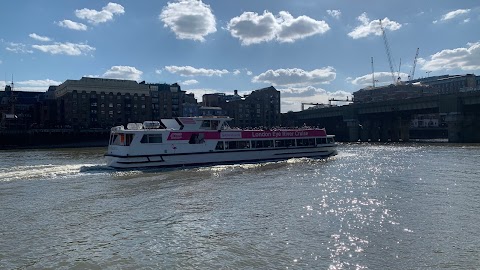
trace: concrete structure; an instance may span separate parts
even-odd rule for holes
[[[480,76],[475,76],[475,74],[465,74],[463,75],[446,75],[421,78],[409,81],[406,83],[419,83],[423,85],[428,85],[438,89],[440,94],[448,94],[462,92],[477,90],[480,90]]]
[[[448,141],[453,142],[480,142],[480,91],[470,91],[450,94],[440,94],[433,96],[365,103],[355,103],[350,105],[297,112],[284,115],[285,122],[295,125],[301,125],[305,124],[315,126],[326,127],[328,132],[336,135],[340,141],[409,141],[411,121],[415,115],[430,114],[438,114],[441,122],[443,118],[448,134]]]
[[[377,87],[368,87],[360,90],[353,93],[355,103],[363,103],[384,101],[391,100],[396,100],[409,98],[413,98],[425,96],[430,96],[439,94],[439,90],[434,87],[424,85],[404,84],[399,85],[392,85]]]
[[[480,90],[480,76],[475,76],[475,74],[467,74],[463,75],[446,75],[429,77],[412,80],[406,82],[402,82],[398,85],[392,85],[377,87],[368,87],[360,90],[353,93],[355,103],[362,103],[383,101],[392,100],[396,100],[408,98],[413,98],[441,94],[451,94],[461,92]]]

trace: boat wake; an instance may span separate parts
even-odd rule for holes
[[[18,180],[41,180],[45,179],[66,178],[77,176],[81,173],[86,172],[96,172],[96,173],[108,170],[108,167],[91,164],[77,164],[63,165],[43,164],[41,165],[27,165],[15,166],[8,168],[0,169],[0,181],[6,182]]]

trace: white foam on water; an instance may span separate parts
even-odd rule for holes
[[[20,180],[49,179],[63,177],[69,177],[77,175],[81,172],[81,168],[87,166],[93,166],[96,164],[75,164],[63,165],[44,164],[40,165],[27,165],[15,166],[8,168],[0,169],[0,181],[7,182],[9,181]]]

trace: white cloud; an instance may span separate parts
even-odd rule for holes
[[[34,86],[48,86],[46,87],[53,85],[60,85],[62,82],[49,79],[44,79],[46,80],[29,80],[16,82],[17,85]]]
[[[375,79],[375,86],[394,84],[392,74],[391,72],[375,72]],[[372,86],[373,82],[372,81],[372,73],[361,76],[350,80],[350,81],[353,85],[355,85],[363,87]],[[408,74],[400,72],[400,77],[403,82],[404,81],[408,80]],[[394,73],[395,80],[396,78],[397,80],[398,73]]]
[[[87,44],[79,43],[78,44],[74,43],[66,42],[68,43],[58,43],[57,41],[57,43],[49,45],[32,45],[32,48],[34,48],[46,53],[55,54],[63,54],[72,56],[76,56],[84,54],[84,55],[95,50],[95,48],[88,45]]]
[[[334,18],[337,19],[339,19],[341,15],[341,11],[339,10],[327,10],[328,15],[329,15]]]
[[[180,83],[184,85],[189,85],[198,84],[198,81],[193,79],[191,80],[187,80]]]
[[[253,72],[249,70],[246,70],[247,75],[251,76],[252,74],[253,76]]]
[[[54,85],[60,85],[62,82],[49,79],[44,79],[46,80],[33,80],[19,81],[15,82],[15,89],[21,91],[47,91],[49,86]],[[5,84],[2,85],[4,86],[0,86],[1,87],[5,87]]]
[[[451,11],[447,13],[442,16],[441,21],[445,21],[453,19],[461,15],[466,14],[470,12],[470,9],[459,9],[457,10]]]
[[[78,22],[76,22],[69,20],[65,20],[61,21],[56,23],[56,24],[62,27],[74,30],[81,31],[85,31],[89,28],[86,25]]]
[[[30,36],[28,37],[30,37],[36,40],[46,42],[51,41],[51,39],[49,37],[37,35],[36,33],[32,33],[28,35]]]
[[[103,74],[103,77],[115,79],[119,79],[130,80],[140,81],[143,72],[139,70],[134,67],[128,66],[113,66]]]
[[[217,76],[221,77],[221,76],[229,73],[230,72],[224,69],[222,70],[211,69],[199,68],[198,69],[190,66],[165,66],[165,70],[166,70],[171,73],[175,74],[179,74],[181,76]]]
[[[421,66],[421,70],[430,71],[449,70],[456,69],[468,71],[480,70],[480,42],[475,43],[468,43],[466,47],[457,48],[453,49],[446,49],[436,53],[432,55],[427,59],[419,58],[418,62]]]
[[[216,20],[209,5],[204,4],[202,1],[194,0],[182,0],[173,3],[169,2],[167,6],[163,8],[159,18],[164,24],[164,27],[170,28],[175,34],[178,39],[189,39],[203,42],[208,34],[214,33],[217,31],[216,26]]]
[[[232,18],[228,24],[227,29],[233,37],[237,38],[241,41],[242,45],[250,45],[275,40],[279,42],[294,42],[297,40],[318,34],[322,34],[326,32],[330,29],[329,25],[324,21],[318,21],[306,16],[300,16],[295,18],[289,13],[285,11],[280,11],[278,16],[276,17],[271,13],[266,11],[261,15],[254,12],[243,12],[240,16]]]
[[[156,69],[155,72],[157,74],[162,74],[162,70],[160,69]]]
[[[354,39],[364,38],[370,35],[375,35],[379,36],[383,34],[382,33],[379,20],[372,20],[371,22],[366,13],[362,13],[357,19],[361,24],[353,29],[348,35],[349,36]],[[399,23],[391,20],[387,18],[382,19],[382,25],[385,30],[395,31],[401,28],[403,26]]]
[[[33,51],[28,49],[26,45],[21,43],[17,43],[9,42],[6,48],[7,52],[8,51],[16,53],[33,53]]]
[[[281,97],[283,98],[296,97],[312,97],[316,95],[323,95],[327,93],[324,89],[318,88],[318,89],[312,86],[307,86],[309,87],[299,88],[293,88],[281,89]]]
[[[281,93],[281,112],[296,111],[300,111],[302,106],[300,105],[303,103],[310,103],[327,104],[330,102],[328,100],[332,98],[341,99],[351,98],[352,94],[348,92],[340,90],[333,92],[329,92],[324,89],[320,88],[316,88],[312,86],[308,86],[304,87],[294,88],[291,87],[283,89],[277,88]],[[312,105],[309,106],[305,106],[305,109],[312,106]]]
[[[336,78],[336,73],[334,67],[326,67],[326,68],[311,70],[313,71],[307,71],[297,68],[289,69],[285,69],[269,70],[253,78],[251,82],[258,83],[267,83],[271,84],[275,86],[279,85],[282,86],[303,86],[321,84],[328,84]]]
[[[235,69],[233,72],[234,75],[238,75],[242,72],[238,69]]]
[[[96,24],[103,23],[108,21],[113,20],[114,15],[120,15],[125,13],[123,6],[119,4],[110,2],[100,11],[85,8],[80,10],[75,10],[75,14],[78,18],[87,20],[90,24]]]

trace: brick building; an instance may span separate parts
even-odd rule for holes
[[[66,127],[87,128],[105,128],[117,125],[125,125],[130,122],[141,122],[152,119],[151,99],[150,90],[148,86],[144,84],[140,84],[135,81],[111,79],[82,77],[80,80],[68,80],[55,88],[55,97],[57,105],[57,122],[61,125]]]
[[[220,107],[227,115],[233,119],[229,124],[236,127],[272,127],[280,125],[280,92],[272,86],[254,91],[249,95],[239,96],[237,90],[234,90],[234,95],[227,95],[223,93],[206,94],[202,96],[202,103],[204,107]],[[221,112],[218,109],[216,113]]]

